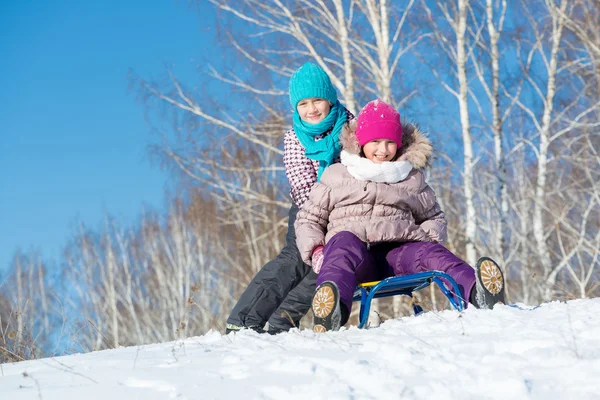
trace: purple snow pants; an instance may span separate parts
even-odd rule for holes
[[[456,295],[463,297],[467,300],[476,281],[474,269],[447,249],[441,244],[429,242],[416,242],[394,243],[384,242],[371,245],[370,248],[355,235],[347,231],[342,231],[333,236],[324,248],[324,261],[317,280],[317,286],[326,281],[336,282],[340,292],[340,299],[350,312],[352,305],[353,294],[358,283],[382,280],[389,277],[435,270],[447,273],[456,281],[462,293]]]

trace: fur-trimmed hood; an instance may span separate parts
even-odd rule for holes
[[[419,129],[418,127],[410,123],[402,123],[403,132],[402,137],[402,143],[399,149],[400,155],[395,161],[407,161],[411,162],[414,168],[419,169],[425,168],[430,165],[433,152],[433,147],[431,143]],[[361,155],[361,148],[355,133],[358,119],[354,119],[345,125],[340,136],[340,141],[344,150],[353,154]]]

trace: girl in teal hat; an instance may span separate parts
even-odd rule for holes
[[[307,158],[312,160],[319,161],[317,180],[319,179],[323,170],[334,162],[341,152],[339,137],[343,126],[348,120],[347,111],[340,103],[337,97],[337,93],[328,76],[320,67],[310,63],[306,63],[291,76],[289,92],[291,104],[294,108],[293,123],[293,129],[296,136],[303,147]]]
[[[309,309],[314,292],[317,276],[310,267],[303,262],[296,244],[294,225],[297,212],[307,199],[312,187],[319,180],[324,168],[338,161],[341,150],[339,137],[343,126],[355,117],[339,102],[336,90],[326,72],[316,64],[306,63],[291,75],[289,89],[289,99],[294,110],[293,119],[293,128],[286,132],[284,138],[284,163],[287,177],[290,183],[293,203],[289,212],[288,231],[286,237],[286,245],[279,255],[265,265],[255,276],[234,307],[227,321],[227,332],[248,328],[262,332],[267,319],[269,323],[269,333],[277,333],[298,325],[301,318]]]

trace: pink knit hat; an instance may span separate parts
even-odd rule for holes
[[[380,139],[385,139],[394,141],[400,147],[402,143],[402,128],[399,113],[395,110],[393,106],[378,99],[368,103],[359,113],[356,131],[356,135],[361,148],[367,143],[373,140]]]

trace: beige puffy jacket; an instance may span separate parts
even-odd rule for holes
[[[410,161],[414,168],[405,180],[395,183],[383,183],[358,180],[351,175],[343,164],[335,164],[327,168],[321,176],[321,180],[314,185],[309,198],[298,213],[295,225],[297,244],[304,261],[310,265],[312,253],[316,247],[326,244],[329,239],[341,231],[351,231],[366,243],[387,242],[422,241],[446,242],[446,225],[445,214],[437,203],[435,194],[425,181],[424,175],[420,170],[428,165],[433,150],[430,142],[414,125],[404,123],[402,144],[398,161]],[[346,126],[341,135],[342,148],[350,153],[359,154],[361,150],[355,135],[355,124]]]

